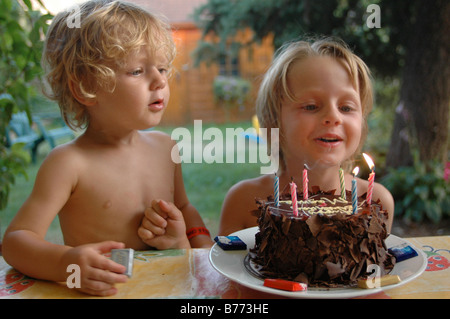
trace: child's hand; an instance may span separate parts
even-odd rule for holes
[[[147,208],[140,227],[138,230],[138,234],[145,243],[160,250],[175,248],[190,248],[189,242],[186,236],[186,227],[182,213],[173,203],[169,203],[162,200],[157,201],[155,199],[152,203],[152,207]]]
[[[81,288],[77,288],[82,292],[93,295],[104,296],[114,295],[118,291],[114,286],[115,283],[122,283],[126,282],[128,277],[124,274],[126,267],[115,262],[103,255],[113,249],[119,249],[124,248],[124,244],[111,241],[107,241],[98,243],[82,245],[71,249],[63,256],[62,264],[66,266],[70,264],[75,264],[80,266]]]

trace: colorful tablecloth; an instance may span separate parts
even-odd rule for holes
[[[126,284],[117,284],[119,293],[114,296],[104,298],[242,298],[279,298],[278,295],[261,292],[245,287],[226,278],[214,270],[209,261],[209,249],[191,249],[187,250],[143,251],[135,252],[133,274]],[[428,266],[424,273],[412,281],[399,287],[371,295],[365,298],[450,298],[450,236],[436,236],[431,237],[407,238],[411,243],[425,252],[428,259]],[[0,257],[0,298],[100,298],[89,296],[68,288],[66,283],[56,283],[33,279],[23,275],[11,267]]]

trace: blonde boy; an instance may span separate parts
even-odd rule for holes
[[[278,171],[280,190],[293,178],[302,190],[302,174],[305,164],[308,168],[309,186],[318,186],[324,190],[339,189],[339,167],[347,168],[345,179],[347,189],[351,184],[351,176],[348,169],[355,157],[359,155],[367,133],[367,118],[372,106],[372,88],[369,70],[363,61],[349,50],[342,41],[331,39],[325,39],[312,42],[300,41],[287,44],[281,48],[261,83],[256,104],[260,126],[268,129],[279,128],[280,136],[280,144],[279,157],[280,167]],[[219,234],[224,235],[245,228],[257,225],[256,218],[249,213],[255,209],[255,197],[266,198],[273,193],[273,176],[266,175],[256,178],[242,181],[232,187],[226,196],[222,209]],[[380,184],[374,183],[373,200],[380,199],[382,206],[389,212],[388,232],[392,225],[394,206],[392,195]],[[358,179],[358,191],[360,196],[367,191],[368,184],[367,180]]]

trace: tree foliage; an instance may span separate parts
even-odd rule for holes
[[[43,14],[38,10],[34,10],[30,0],[24,0],[20,2],[16,0],[1,0],[0,6],[0,127],[0,210],[6,206],[10,187],[14,183],[16,174],[24,172],[24,167],[27,162],[27,158],[19,146],[7,148],[6,143],[6,127],[11,119],[12,114],[19,111],[25,111],[31,120],[30,107],[30,98],[33,91],[31,82],[42,73],[40,62],[43,45],[43,38],[48,26],[47,21],[53,17],[49,14]],[[38,0],[38,4],[44,9],[42,2]]]
[[[194,17],[203,32],[204,36],[211,34],[217,35],[220,40],[217,47],[223,53],[233,44],[245,45],[260,41],[269,34],[274,34],[274,45],[276,49],[286,42],[320,35],[340,37],[373,68],[380,74],[384,76],[398,75],[400,68],[404,65],[405,47],[408,37],[406,30],[416,18],[416,11],[417,1],[355,0],[323,1],[305,0],[301,1],[293,0],[210,0],[195,11]],[[376,4],[380,7],[381,28],[370,28],[366,23],[371,13],[366,11],[370,4]],[[253,30],[253,38],[250,43],[237,43],[232,40],[239,31],[246,28]]]

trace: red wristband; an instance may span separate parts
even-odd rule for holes
[[[194,237],[200,235],[205,235],[210,236],[210,233],[207,228],[203,227],[194,227],[188,230],[187,230],[186,234],[188,239],[189,240]]]

